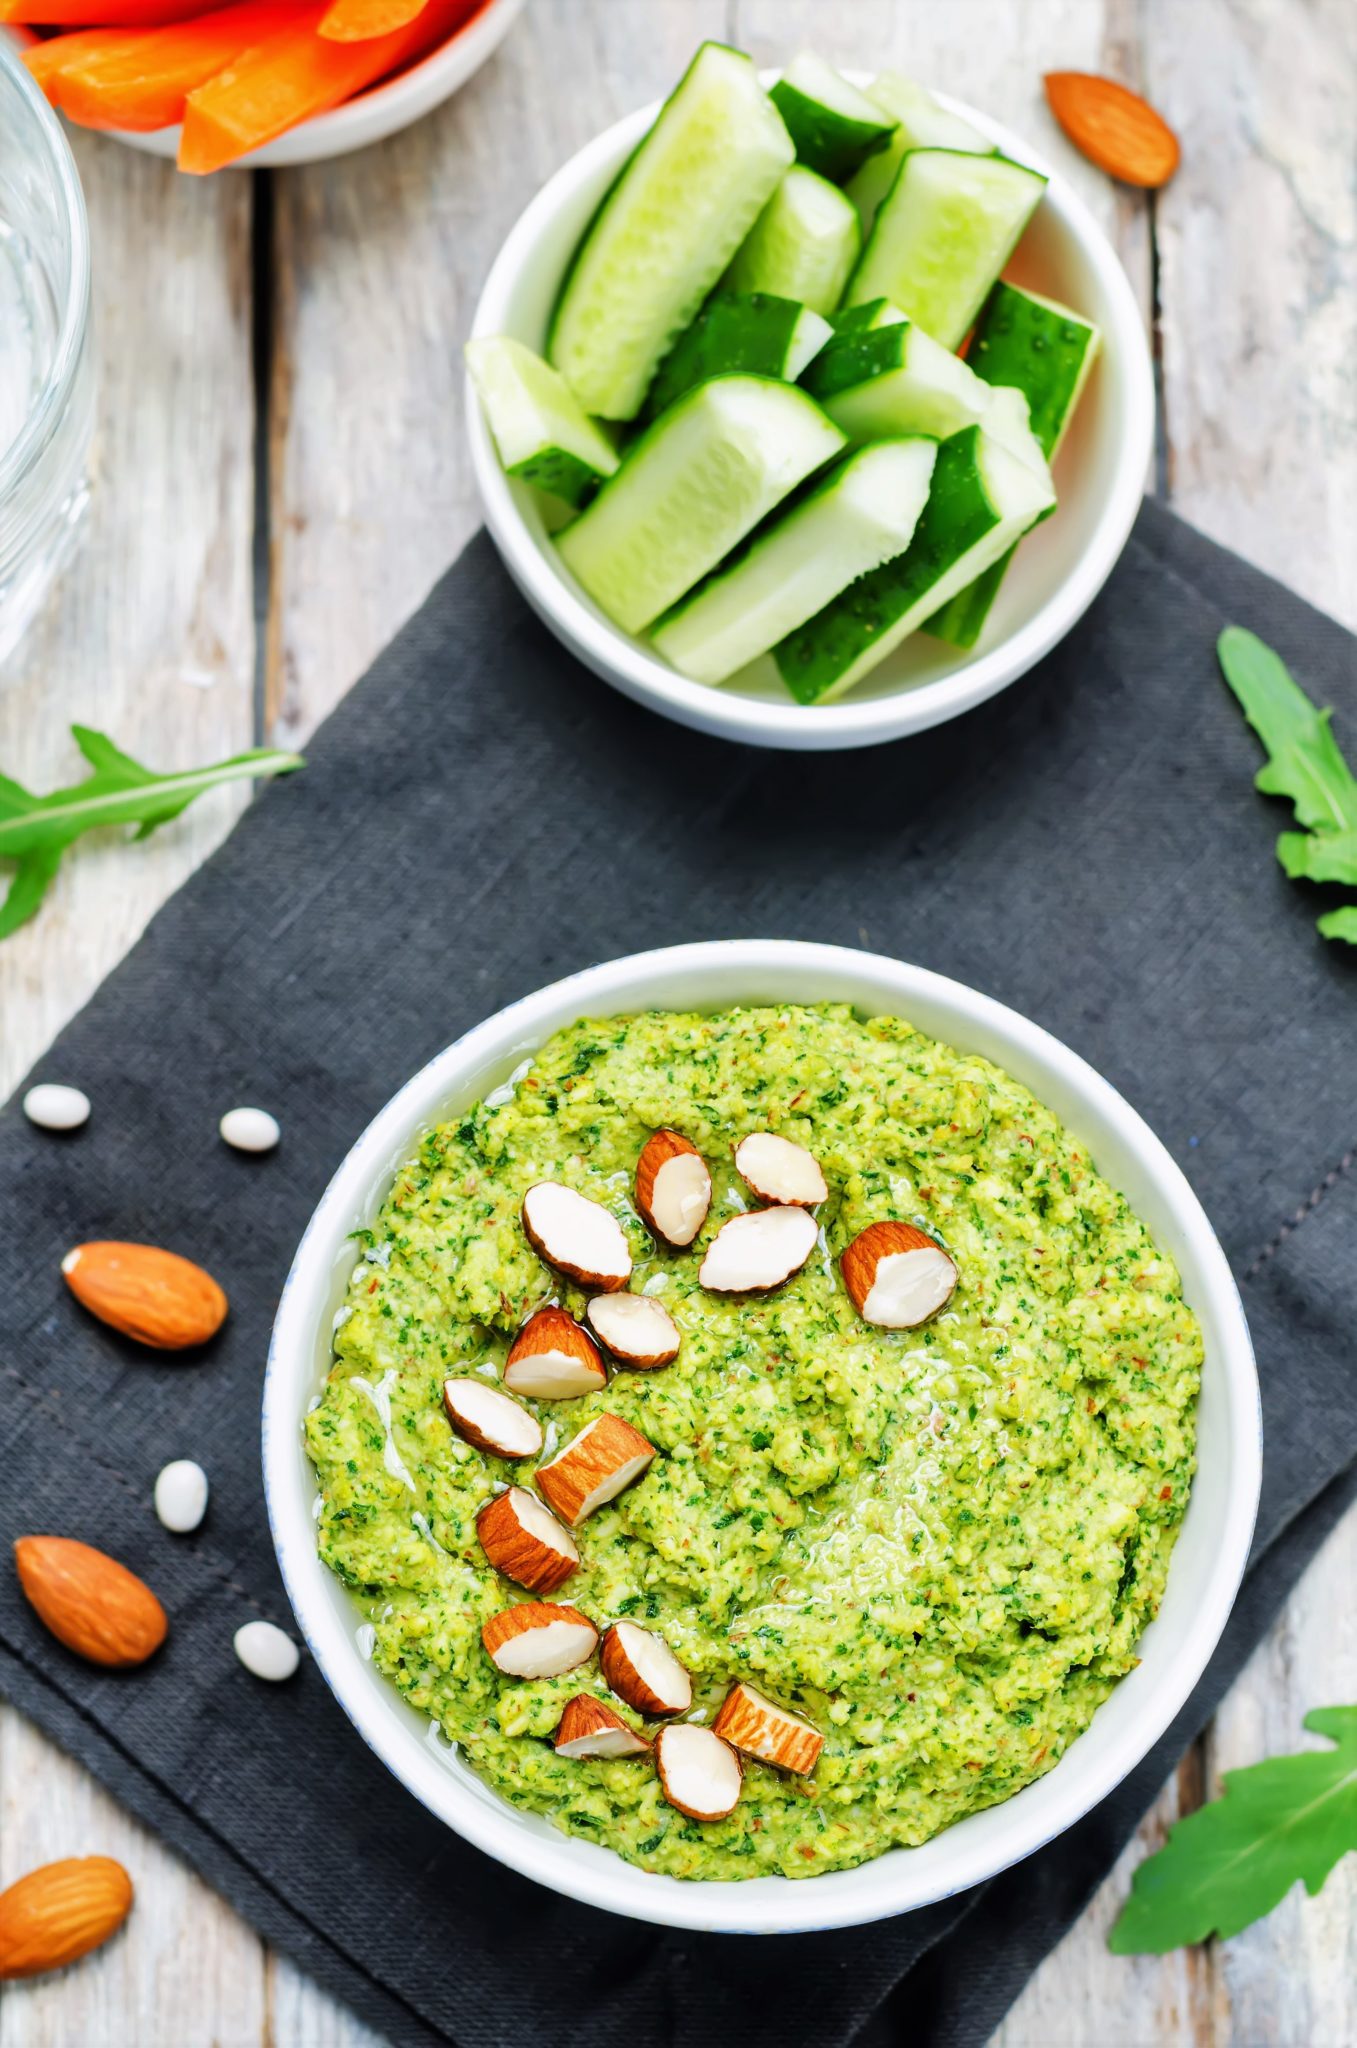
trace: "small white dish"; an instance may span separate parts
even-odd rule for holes
[[[275,1547],[297,1622],[323,1676],[369,1746],[419,1800],[472,1844],[561,1895],[655,1923],[728,1932],[802,1932],[871,1922],[919,1907],[979,1883],[1050,1841],[1104,1798],[1153,1746],[1191,1693],[1222,1633],[1247,1559],[1261,1479],[1261,1413],[1249,1332],[1227,1261],[1190,1186],[1159,1140],[1109,1083],[1052,1036],[992,999],[929,971],[851,949],[783,941],[733,941],[679,946],[596,966],[510,1005],[439,1054],[377,1115],[336,1172],[303,1237],[279,1304],[264,1386],[263,1475]],[[582,1016],[786,1001],[853,1003],[866,1013],[901,1015],[948,1043],[986,1055],[1027,1086],[1087,1143],[1097,1168],[1121,1190],[1177,1266],[1206,1340],[1198,1421],[1199,1466],[1159,1614],[1140,1643],[1140,1659],[1052,1771],[1002,1804],[972,1815],[917,1849],[895,1849],[858,1868],[800,1880],[684,1881],[636,1869],[606,1848],[559,1833],[544,1819],[509,1806],[363,1656],[359,1611],[316,1552],[315,1483],[300,1426],[332,1363],[333,1326],[354,1264],[352,1232],[372,1222],[398,1169],[430,1126],[480,1100],[558,1029]]]
[[[454,94],[482,66],[504,38],[525,0],[488,0],[483,9],[447,41],[417,63],[332,111],[316,116],[241,159],[229,169],[276,168],[320,162],[356,151],[402,130]],[[146,133],[110,130],[116,139],[138,150],[164,158],[177,158],[181,128],[176,126]],[[24,46],[35,39],[28,31],[17,32]]]
[[[1049,175],[1047,191],[1005,276],[1071,306],[1103,329],[1103,346],[1056,464],[1058,512],[1024,540],[978,649],[966,655],[918,632],[840,702],[814,708],[794,704],[776,676],[714,688],[688,680],[608,620],[560,565],[537,493],[503,473],[469,378],[467,408],[473,467],[490,532],[522,593],[562,643],[606,682],[680,723],[748,744],[814,751],[878,744],[955,718],[1021,677],[1069,632],[1100,591],[1125,545],[1145,488],[1153,442],[1154,398],[1151,360],[1139,308],[1112,245],[1071,187],[1018,136],[964,103],[939,94],[942,104],[977,127],[1007,154]],[[473,335],[508,334],[541,351],[566,266],[599,201],[659,110],[655,103],[597,136],[546,183],[511,230],[485,284],[473,323]],[[848,73],[854,84],[867,84],[868,73]]]

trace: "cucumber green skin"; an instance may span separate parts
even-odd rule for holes
[[[909,610],[958,558],[996,525],[997,513],[987,494],[977,461],[980,428],[970,427],[941,443],[928,498],[908,550],[903,555],[862,577],[771,651],[792,697],[802,704],[814,704],[830,691],[841,675],[886,631]]]
[[[771,294],[722,292],[713,294],[663,362],[652,385],[640,417],[647,424],[694,385],[716,375],[745,373],[781,378],[797,320],[803,310],[799,302]]]
[[[830,323],[837,335],[847,335],[873,331],[883,310],[889,307],[890,302],[884,298],[877,298],[856,306],[842,308],[828,316]]]
[[[989,384],[1015,386],[1028,398],[1032,429],[1046,458],[1052,459],[1073,413],[1098,336],[1096,328],[1072,314],[1062,313],[1001,280],[992,290],[979,318],[966,361]],[[1016,548],[989,567],[926,623],[925,631],[948,644],[967,651],[977,644]]]
[[[870,157],[887,147],[896,124],[884,114],[880,125],[856,121],[815,100],[784,80],[775,85],[769,94],[792,138],[798,161],[836,184],[844,183]]]
[[[839,331],[809,363],[800,380],[801,386],[819,401],[841,391],[854,388],[904,364],[909,323],[901,322],[865,331]]]
[[[550,446],[508,468],[506,472],[560,498],[576,509],[583,507],[596,493],[604,478],[601,473],[569,450]]]

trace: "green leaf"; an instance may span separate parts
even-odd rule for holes
[[[1254,780],[1260,792],[1289,799],[1305,832],[1282,834],[1278,842],[1278,858],[1290,878],[1357,886],[1357,784],[1332,733],[1330,711],[1317,709],[1292,678],[1277,654],[1248,630],[1230,626],[1218,638],[1218,657],[1225,677],[1270,756]],[[1346,914],[1341,910],[1318,921],[1324,936],[1348,937]]]
[[[1318,919],[1318,930],[1326,938],[1342,940],[1357,946],[1357,906],[1344,906]]]
[[[1298,1752],[1226,1774],[1222,1797],[1175,1824],[1164,1847],[1138,1867],[1129,1898],[1109,1936],[1109,1949],[1120,1954],[1161,1953],[1217,1935],[1229,1937],[1271,1911],[1298,1880],[1313,1897],[1343,1855],[1357,1849],[1357,1705],[1316,1710],[1306,1716],[1305,1727],[1332,1740],[1334,1749]]]
[[[179,815],[195,798],[210,789],[235,780],[289,772],[305,765],[300,755],[269,749],[252,750],[208,766],[165,774],[149,769],[121,751],[107,736],[84,726],[73,726],[73,738],[92,771],[84,780],[41,797],[0,773],[0,858],[18,863],[0,912],[0,938],[7,936],[35,914],[67,847],[85,832],[98,827],[130,825],[138,828],[134,837],[143,838],[161,824]]]

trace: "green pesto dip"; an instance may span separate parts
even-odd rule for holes
[[[505,1798],[648,1869],[684,1877],[809,1876],[925,1840],[966,1814],[1002,1800],[1052,1767],[1135,1659],[1137,1639],[1155,1612],[1191,1481],[1201,1338],[1172,1263],[1051,1113],[993,1064],[930,1039],[902,1021],[829,1005],[581,1021],[552,1040],[514,1084],[428,1136],[398,1177],[357,1265],[336,1338],[336,1364],[305,1428],[321,1491],[319,1550],[361,1603],[376,1664]],[[657,1293],[683,1332],[679,1360],[663,1372],[616,1372],[604,1393],[532,1406],[547,1430],[544,1459],[604,1409],[633,1422],[661,1452],[643,1478],[576,1531],[583,1564],[559,1594],[602,1626],[625,1616],[661,1633],[695,1678],[694,1714],[708,1720],[741,1676],[815,1724],[827,1739],[814,1775],[798,1780],[753,1763],[730,1818],[699,1824],[666,1805],[650,1760],[566,1760],[549,1743],[566,1699],[583,1690],[610,1701],[595,1662],[556,1680],[501,1677],[480,1645],[481,1623],[524,1593],[491,1570],[475,1538],[475,1511],[508,1480],[530,1486],[534,1463],[492,1459],[452,1434],[440,1396],[448,1374],[498,1376],[514,1332],[548,1299],[583,1315],[585,1293],[554,1278],[528,1246],[518,1218],[525,1189],[549,1177],[606,1205],[624,1224],[636,1264],[632,1287]],[[820,1249],[792,1282],[766,1298],[715,1298],[698,1289],[700,1255],[718,1225],[750,1202],[730,1163],[734,1141],[763,1128],[807,1145],[829,1181]],[[836,1269],[843,1246],[871,1221],[913,1221],[951,1249],[961,1276],[950,1305],[930,1326],[897,1333],[870,1328],[856,1315]],[[689,1135],[712,1167],[716,1198],[698,1244],[683,1254],[657,1248],[634,1212],[634,1166],[646,1138],[662,1125]]]

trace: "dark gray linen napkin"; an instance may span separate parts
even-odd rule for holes
[[[308,1970],[395,2042],[419,2048],[739,2042],[750,2048],[981,2042],[1085,1902],[1357,1486],[1357,1398],[1349,1349],[1357,1311],[1357,958],[1315,935],[1316,894],[1285,882],[1271,855],[1282,811],[1250,793],[1257,747],[1214,667],[1214,636],[1227,620],[1260,630],[1355,740],[1354,641],[1336,625],[1149,503],[1115,577],[1082,625],[1034,674],[961,722],[887,749],[809,758],[739,750],[659,722],[588,676],[557,647],[512,590],[482,535],[311,744],[308,770],[265,793],[41,1062],[39,1076],[81,1084],[96,1105],[87,1130],[63,1141],[30,1129],[13,1102],[0,1118],[0,1378],[7,1421],[0,1540],[42,1530],[94,1541],[147,1576],[172,1614],[166,1650],[138,1674],[96,1672],[48,1637],[0,1566],[0,1686]],[[296,1241],[330,1173],[375,1109],[428,1056],[499,1005],[587,962],[669,941],[742,935],[803,937],[874,948],[963,978],[1031,1015],[1093,1061],[1150,1120],[1194,1181],[1239,1278],[1258,1349],[1268,1439],[1255,1558],[1226,1638],[1178,1723],[1119,1791],[1056,1843],[967,1896],[870,1928],[777,1941],[676,1934],[594,1913],[505,1872],[435,1823],[365,1749],[308,1661],[288,1687],[261,1686],[232,1657],[232,1631],[257,1613],[288,1623],[260,1495],[257,1415],[270,1320]],[[163,1242],[201,1260],[228,1288],[232,1317],[200,1359],[156,1359],[92,1323],[66,1295],[57,1269],[70,1243],[103,1235]],[[185,1454],[210,1470],[213,1504],[197,1535],[168,1537],[150,1510],[155,1471]],[[262,1160],[229,1153],[214,1137],[221,1111],[244,1100],[276,1110],[285,1140]]]

